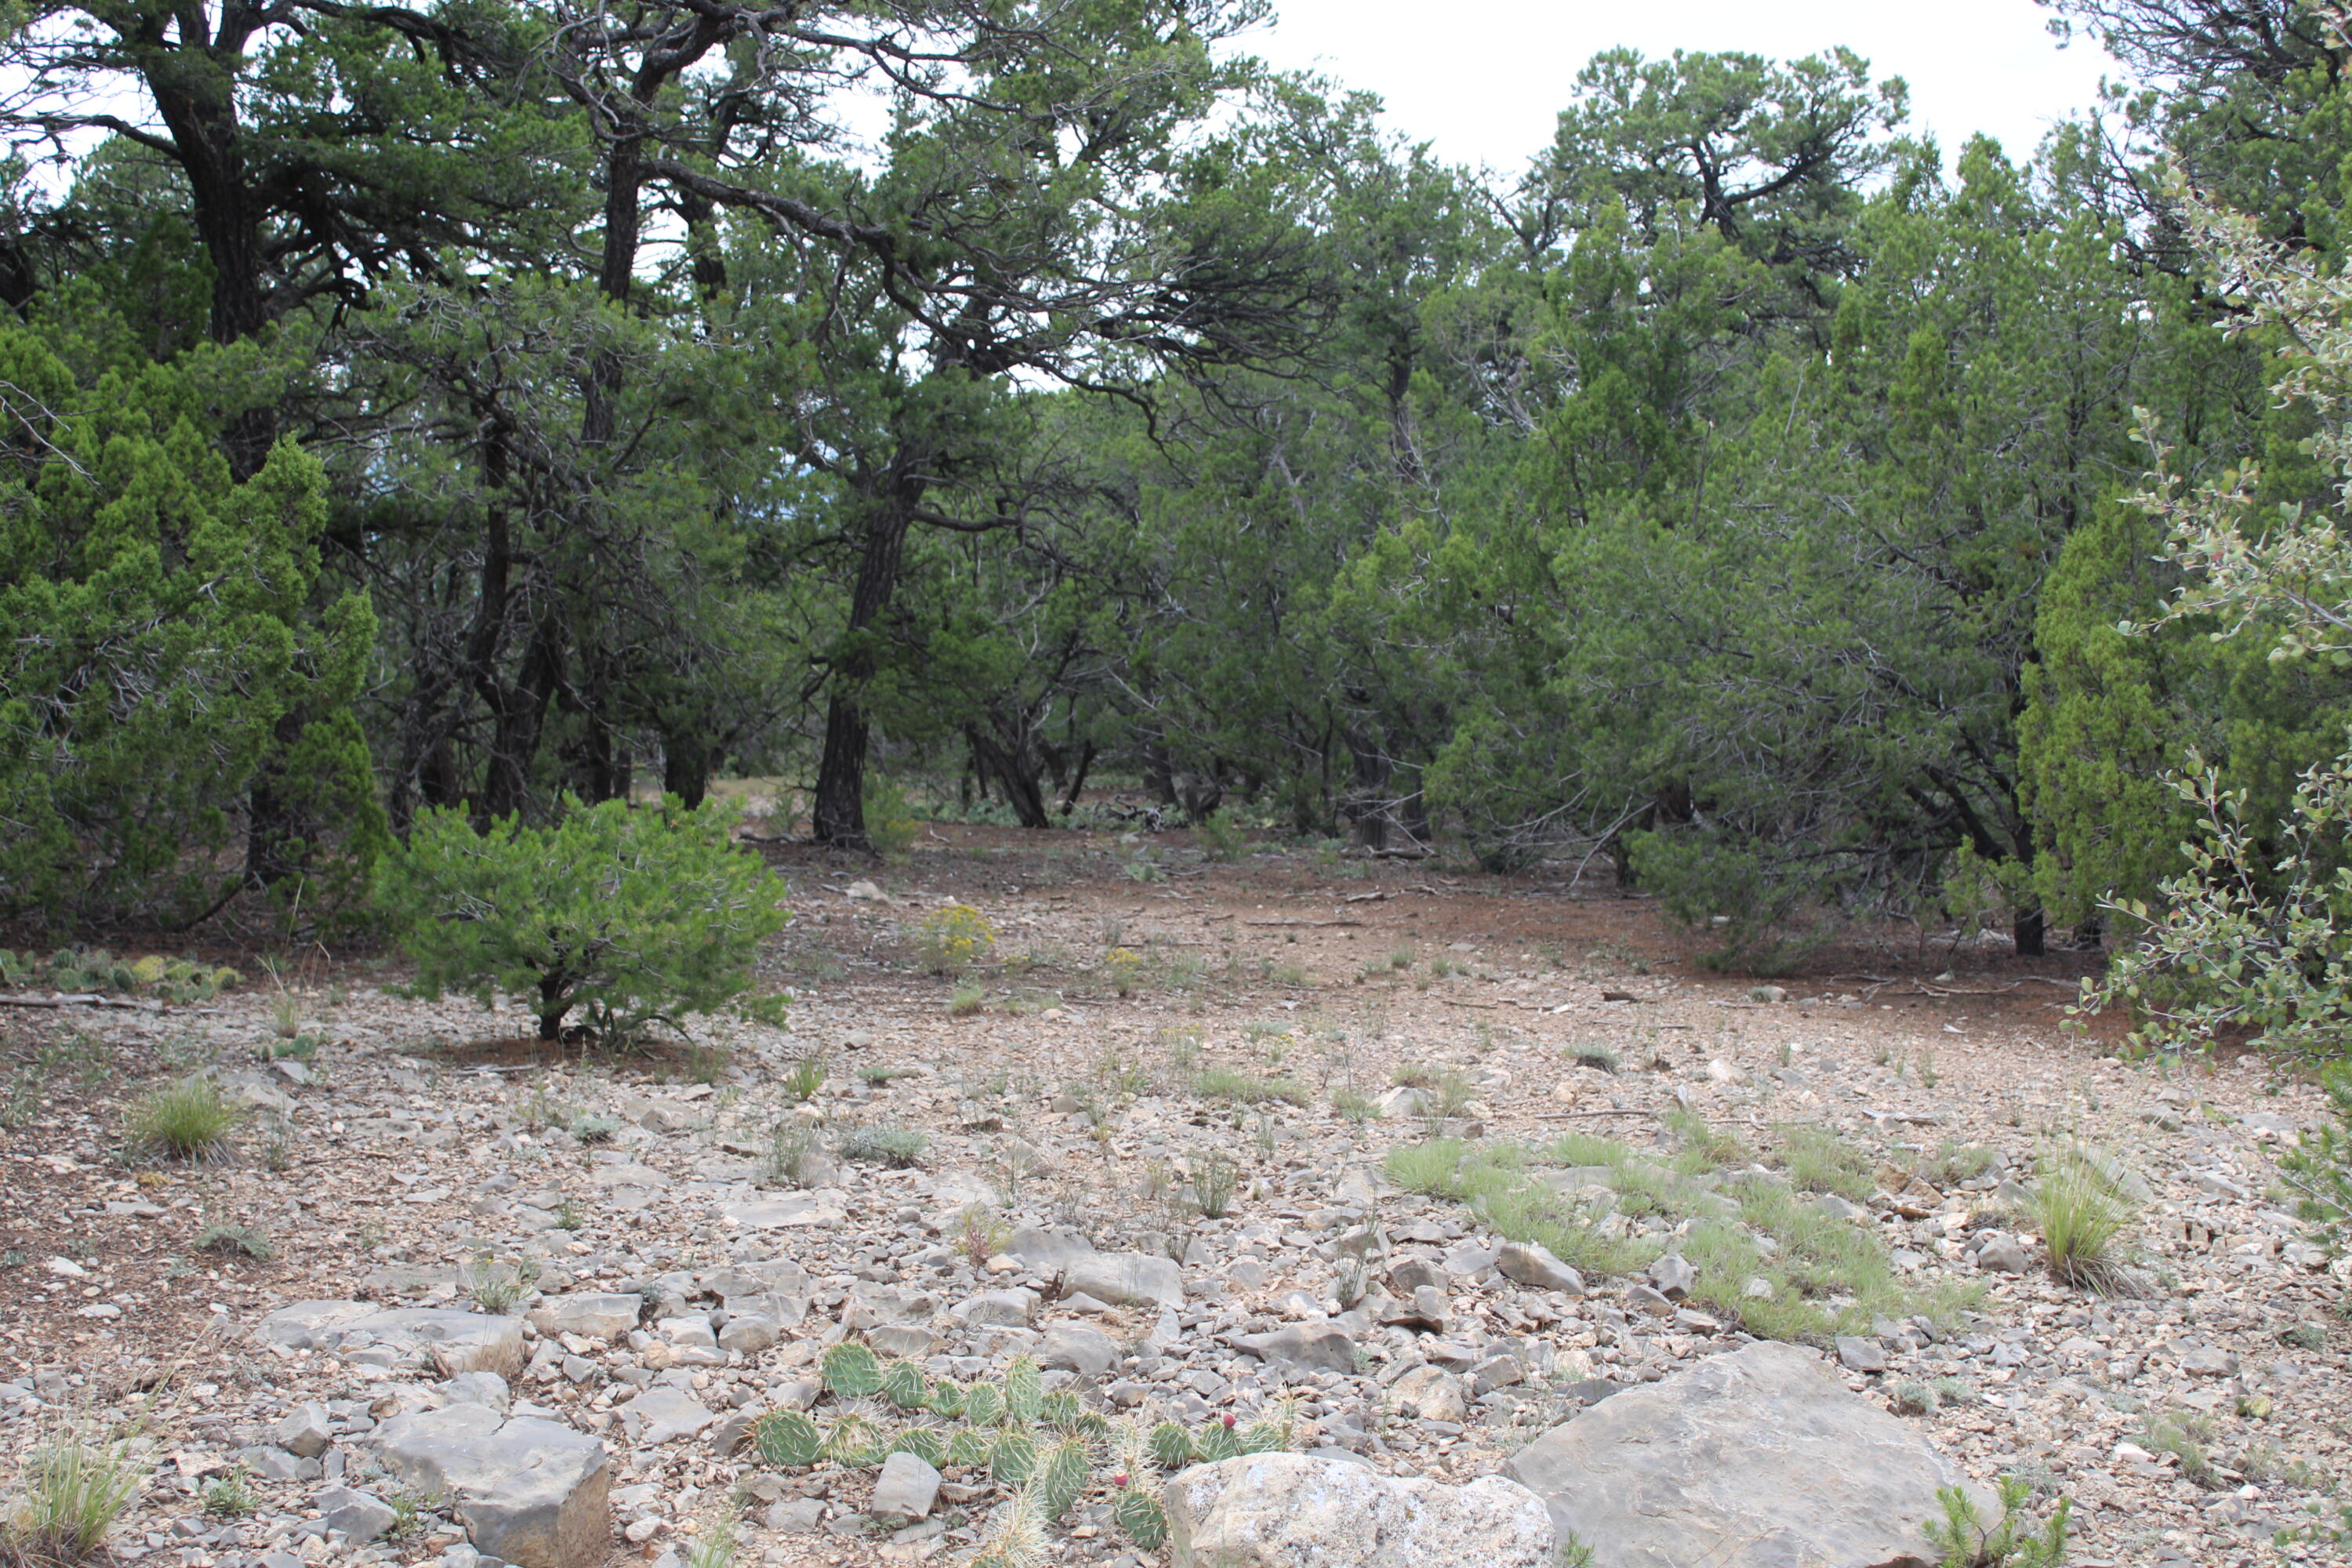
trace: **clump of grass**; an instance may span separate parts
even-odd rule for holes
[[[1388,962],[1391,968],[1399,971],[1409,970],[1416,961],[1415,950],[1408,944],[1396,947],[1390,954]]]
[[[837,1147],[843,1158],[864,1163],[881,1164],[897,1170],[916,1167],[928,1145],[928,1136],[918,1130],[898,1127],[850,1129],[840,1135]]]
[[[786,1097],[797,1102],[806,1102],[814,1098],[822,1087],[825,1075],[824,1064],[820,1057],[806,1057],[795,1060],[783,1076],[780,1087]]]
[[[688,1048],[685,1063],[685,1070],[689,1080],[697,1083],[715,1086],[722,1080],[731,1061],[731,1054],[723,1047],[694,1046]]]
[[[1997,1156],[1992,1150],[1945,1140],[1933,1154],[1924,1156],[1914,1165],[1915,1173],[1931,1184],[1940,1187],[1950,1187],[1978,1177],[1990,1167]]]
[[[1932,1415],[1946,1405],[1961,1405],[1973,1403],[1976,1394],[1958,1377],[1946,1376],[1931,1380],[1909,1380],[1896,1384],[1891,1391],[1894,1406],[1898,1413],[1916,1415]]]
[[[982,987],[975,984],[963,984],[956,986],[950,995],[949,1011],[952,1016],[970,1016],[981,1013],[985,1007],[985,993]]]
[[[255,1226],[238,1224],[215,1224],[207,1226],[198,1234],[192,1244],[194,1249],[266,1261],[274,1256],[274,1248],[265,1232]]]
[[[1192,1073],[1190,1081],[1194,1092],[1205,1098],[1251,1105],[1278,1100],[1295,1105],[1305,1105],[1310,1096],[1303,1084],[1291,1078],[1258,1078],[1233,1068],[1206,1068]]]
[[[1391,1081],[1396,1087],[1410,1089],[1433,1089],[1438,1085],[1440,1076],[1437,1069],[1426,1064],[1418,1062],[1405,1062],[1391,1070]]]
[[[540,1273],[537,1260],[524,1258],[509,1268],[498,1265],[490,1255],[485,1253],[467,1273],[466,1280],[471,1300],[484,1311],[498,1316],[508,1315],[529,1294]]]
[[[1600,1042],[1586,1042],[1571,1047],[1571,1058],[1577,1065],[1612,1074],[1618,1072],[1622,1063],[1620,1053],[1607,1045]]]
[[[913,1075],[913,1068],[876,1065],[858,1068],[856,1074],[859,1080],[870,1087],[885,1087],[898,1079]]]
[[[1682,1143],[1673,1167],[1694,1175],[1753,1161],[1753,1152],[1733,1131],[1710,1126],[1706,1119],[1693,1111],[1678,1110],[1667,1112],[1661,1118],[1662,1124]]]
[[[2176,1458],[2180,1475],[2200,1487],[2211,1489],[2222,1484],[2210,1456],[2209,1447],[2218,1429],[2212,1418],[2201,1413],[2175,1411],[2154,1416],[2138,1436],[2139,1445],[2153,1453],[2170,1455]]]
[[[127,1128],[131,1143],[152,1154],[194,1163],[225,1158],[228,1151],[228,1139],[238,1120],[238,1111],[226,1101],[215,1083],[201,1073],[192,1074],[142,1096],[130,1108]]]
[[[1333,1110],[1344,1119],[1360,1124],[1381,1117],[1381,1113],[1377,1102],[1351,1089],[1341,1088],[1333,1090],[1329,1098]]]
[[[2048,1157],[2032,1196],[2031,1210],[2047,1248],[2049,1272],[2059,1283],[2104,1294],[2128,1294],[2134,1289],[2134,1279],[2119,1257],[2117,1245],[2130,1222],[2130,1206],[2078,1146],[2067,1145]]]
[[[732,1521],[723,1517],[701,1529],[686,1560],[686,1568],[731,1568],[739,1548],[739,1538]]]
[[[1874,1189],[1871,1163],[1864,1152],[1828,1130],[1815,1125],[1800,1123],[1782,1125],[1775,1130],[1778,1145],[1776,1152],[1792,1184],[1801,1191],[1832,1194],[1856,1203],[1868,1199]]]
[[[0,1558],[20,1564],[72,1564],[90,1557],[139,1493],[147,1468],[123,1442],[104,1442],[88,1427],[75,1426],[35,1448],[26,1460],[19,1479],[20,1494],[0,1520]]]

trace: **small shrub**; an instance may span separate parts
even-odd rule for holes
[[[35,1447],[26,1459],[19,1478],[20,1494],[0,1522],[0,1555],[20,1563],[71,1564],[90,1557],[140,1492],[147,1467],[123,1442],[105,1443],[87,1428],[74,1427]]]
[[[1194,842],[1212,861],[1223,862],[1235,860],[1247,851],[1248,842],[1246,836],[1227,812],[1218,811],[1202,817],[1192,830]]]
[[[2336,1125],[2320,1127],[2305,1137],[2302,1146],[2287,1153],[2280,1163],[2281,1174],[2298,1193],[2300,1215],[2318,1226],[2325,1239],[2340,1251],[2352,1237],[2352,1061],[2337,1060],[2321,1069],[2320,1081]]]
[[[420,813],[406,847],[383,858],[377,879],[378,909],[418,968],[416,993],[428,998],[463,989],[488,1005],[501,993],[528,997],[542,1041],[560,1040],[564,1018],[578,1008],[607,1045],[632,1039],[656,1021],[677,1029],[684,1016],[729,1006],[772,1021],[780,1016],[782,998],[744,1004],[759,944],[782,928],[787,917],[775,900],[778,886],[762,863],[730,842],[736,810],[716,802],[688,812],[673,797],[643,811],[617,800],[587,806],[567,797],[558,821],[541,829],[509,816],[478,835],[460,809]]]
[[[958,1247],[975,1268],[984,1267],[988,1259],[998,1255],[1010,1237],[1004,1226],[978,1204],[966,1206],[959,1215]]]
[[[208,1517],[229,1520],[244,1519],[258,1511],[262,1500],[250,1483],[249,1471],[240,1463],[207,1485],[203,1493],[202,1510]]]
[[[194,1249],[265,1261],[274,1257],[274,1248],[264,1231],[252,1226],[235,1224],[215,1224],[207,1226],[197,1235],[192,1245]]]
[[[1213,1219],[1222,1218],[1228,1213],[1237,1186],[1238,1172],[1234,1163],[1222,1154],[1213,1153],[1194,1164],[1191,1173],[1191,1184],[1195,1203],[1203,1216]]]
[[[765,1164],[765,1178],[772,1184],[798,1186],[803,1183],[804,1168],[814,1145],[814,1134],[808,1124],[796,1116],[782,1119],[772,1131]]]
[[[887,862],[897,866],[906,862],[920,831],[921,823],[903,785],[883,779],[869,770],[864,784],[862,809],[867,843],[874,852]]]
[[[959,1017],[975,1016],[983,1011],[985,1005],[985,992],[982,986],[969,983],[957,985],[950,994],[949,1009],[950,1016]]]
[[[593,1113],[577,1116],[570,1129],[576,1140],[583,1145],[591,1146],[611,1142],[621,1125],[620,1118],[610,1114]]]
[[[838,1151],[845,1159],[903,1169],[917,1166],[928,1144],[927,1135],[914,1129],[889,1127],[871,1129],[854,1129],[842,1133],[838,1144]]]
[[[2079,1148],[2069,1146],[2051,1155],[2032,1194],[2031,1208],[2047,1249],[2049,1273],[2060,1283],[2101,1293],[2126,1293],[2132,1289],[2132,1278],[2116,1254],[2116,1244],[2129,1223],[2129,1207]]]
[[[1988,1525],[1963,1488],[1938,1488],[1937,1497],[1946,1510],[1942,1520],[1924,1521],[1927,1535],[1942,1554],[1938,1568],[2055,1568],[2065,1560],[2071,1502],[2062,1497],[2047,1523],[2037,1531],[2024,1512],[2031,1497],[2031,1488],[2014,1477],[2003,1476],[1998,1483],[2002,1516],[1997,1524]]]
[[[919,922],[914,938],[915,955],[925,969],[939,974],[960,974],[988,961],[995,949],[996,936],[993,926],[982,912],[969,905],[956,904],[931,910]]]
[[[131,1142],[153,1155],[200,1163],[226,1156],[228,1136],[238,1120],[238,1112],[226,1101],[211,1079],[198,1072],[142,1096],[130,1109],[128,1130]]]

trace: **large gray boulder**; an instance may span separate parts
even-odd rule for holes
[[[459,1405],[395,1417],[379,1428],[374,1443],[385,1468],[414,1489],[446,1497],[476,1549],[522,1568],[594,1568],[610,1550],[609,1466],[602,1441],[557,1423],[533,1417],[503,1418],[485,1405]]]
[[[1937,1488],[1963,1485],[1990,1518],[1998,1518],[1998,1500],[1927,1443],[1915,1428],[1849,1391],[1816,1353],[1777,1342],[1757,1342],[1652,1384],[1614,1394],[1530,1444],[1508,1462],[1508,1472],[1542,1497],[1563,1539],[1570,1531],[1611,1568],[1931,1568],[1940,1558],[1920,1527],[1942,1514]]]
[[[1418,1478],[1385,1477],[1360,1464],[1297,1454],[1270,1452],[1192,1467],[1173,1477],[1165,1487],[1172,1568],[1552,1568],[1556,1537],[1540,1499],[1503,1476],[1487,1476],[1457,1489]]]

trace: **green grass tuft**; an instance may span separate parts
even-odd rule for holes
[[[128,1129],[131,1142],[150,1154],[194,1163],[225,1158],[228,1151],[228,1137],[239,1120],[239,1112],[224,1100],[216,1084],[199,1072],[144,1094],[134,1101],[129,1111]]]

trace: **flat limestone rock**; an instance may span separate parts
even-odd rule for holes
[[[1171,1259],[1139,1252],[1087,1254],[1073,1260],[1064,1274],[1064,1287],[1068,1292],[1082,1293],[1114,1305],[1181,1307],[1184,1298],[1181,1271]]]
[[[720,1215],[728,1226],[748,1229],[775,1229],[835,1226],[846,1221],[845,1195],[830,1188],[812,1192],[789,1194],[780,1197],[725,1203],[719,1205]]]
[[[1168,1481],[1163,1495],[1169,1517],[1172,1568],[1551,1568],[1556,1535],[1541,1500],[1508,1478],[1487,1475],[1457,1489],[1418,1478],[1386,1477],[1360,1463],[1288,1453],[1269,1453],[1191,1467]]]
[[[1817,1354],[1793,1346],[1762,1341],[1655,1383],[1617,1393],[1527,1446],[1507,1465],[1507,1472],[1542,1497],[1563,1540],[1570,1531],[1613,1568],[1931,1568],[1940,1558],[1920,1527],[1942,1515],[1938,1487],[1965,1486],[1989,1519],[1999,1518],[1998,1502],[1906,1424],[1850,1391]]]
[[[521,1371],[526,1356],[520,1319],[433,1308],[380,1310],[368,1303],[310,1300],[271,1312],[255,1328],[256,1336],[293,1349],[315,1349],[336,1354],[368,1345],[387,1346],[432,1362],[444,1378],[478,1370],[511,1379]]]
[[[589,1293],[548,1297],[528,1314],[530,1322],[542,1333],[569,1332],[603,1340],[615,1339],[636,1327],[644,1302],[643,1296],[633,1293]]]
[[[523,1568],[592,1568],[604,1561],[611,1546],[610,1467],[603,1441],[555,1422],[531,1417],[503,1418],[485,1405],[461,1405],[395,1417],[380,1427],[373,1441],[385,1468],[414,1489],[446,1496],[478,1551]]]

